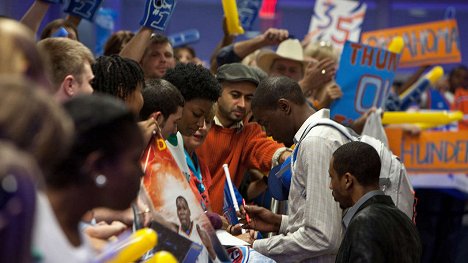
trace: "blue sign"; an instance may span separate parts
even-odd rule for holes
[[[349,124],[373,107],[379,108],[383,106],[391,88],[400,57],[399,54],[393,53],[383,49],[347,41],[344,46],[340,61],[339,69],[336,75],[336,83],[342,88],[343,96],[331,104],[331,118],[343,124]]]
[[[101,4],[102,0],[71,0],[68,6],[65,10],[65,12],[75,16],[77,16],[90,21],[93,21],[94,16],[98,9]]]
[[[243,28],[247,31],[253,30],[252,29],[253,23],[254,23],[257,17],[262,4],[262,0],[237,0],[237,5],[240,21],[242,25]]]
[[[145,9],[143,17],[141,21],[140,20],[140,25],[151,28],[158,31],[165,31],[166,28],[174,10],[176,5],[176,0],[146,0]]]

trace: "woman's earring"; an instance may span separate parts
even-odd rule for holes
[[[107,181],[107,177],[105,175],[101,174],[99,174],[95,179],[95,183],[97,187],[102,188],[106,185]]]

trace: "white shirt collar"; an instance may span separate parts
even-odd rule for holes
[[[229,127],[224,127],[223,125],[217,116],[215,114],[214,119],[214,124],[221,127],[226,128],[230,128],[239,129],[243,127],[244,126],[243,121],[240,121],[235,123]]]

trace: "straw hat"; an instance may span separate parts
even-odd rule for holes
[[[302,63],[304,69],[308,63],[304,59],[303,49],[299,40],[295,39],[287,39],[279,44],[278,48],[277,48],[276,52],[269,50],[262,51],[258,54],[256,64],[257,62],[257,66],[266,72],[270,72],[271,66],[274,60],[279,58],[293,60]]]

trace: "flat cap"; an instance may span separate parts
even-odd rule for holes
[[[260,81],[260,77],[258,72],[253,68],[240,63],[233,63],[229,64],[225,64],[218,68],[218,71],[216,75],[217,80],[221,82],[222,81],[237,82],[246,81],[254,83],[256,85],[258,85]]]

